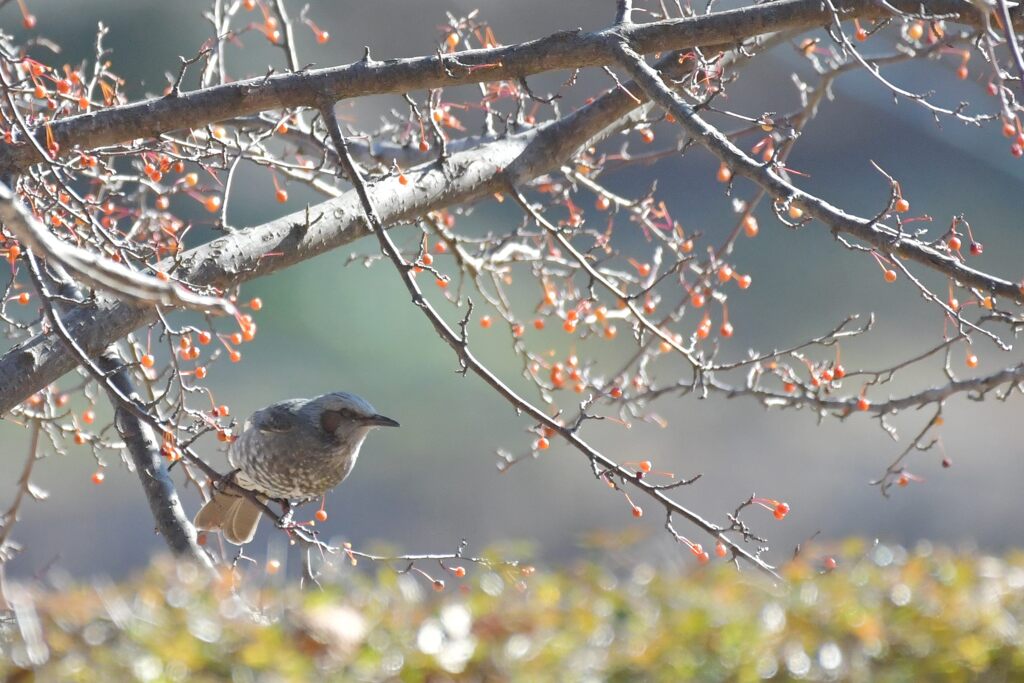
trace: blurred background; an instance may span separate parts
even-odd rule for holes
[[[634,521],[623,498],[594,480],[582,455],[558,445],[500,475],[496,448],[522,453],[532,441],[525,422],[477,378],[456,375],[456,364],[386,263],[366,269],[342,249],[245,287],[243,295],[263,297],[259,337],[245,348],[245,363],[214,365],[208,384],[237,417],[277,400],[343,389],[360,394],[403,426],[373,434],[352,477],[330,495],[326,531],[362,546],[377,540],[404,552],[447,551],[465,537],[474,549],[523,540],[541,562],[558,562],[602,547],[659,561],[690,559],[665,534],[658,513]],[[944,471],[939,451],[911,455],[907,465],[925,480],[884,498],[869,484],[903,448],[865,416],[819,424],[810,411],[767,411],[749,399],[669,397],[654,408],[669,423],[589,426],[586,439],[620,461],[648,459],[683,478],[703,473],[700,483],[677,492],[682,503],[718,522],[751,492],[788,501],[793,510],[783,524],[755,510],[746,518],[771,539],[775,561],[816,532],[825,540],[855,535],[904,543],[927,539],[994,550],[1021,544],[1023,461],[1020,397],[976,403],[960,395],[948,404],[941,439],[954,466]],[[854,213],[873,216],[888,199],[888,185],[868,163],[872,159],[900,180],[913,215],[929,214],[940,233],[962,211],[987,249],[977,266],[1013,280],[1024,274],[1022,164],[1011,156],[996,124],[978,128],[941,120],[908,101],[897,102],[870,78],[854,74],[841,79],[790,159],[803,187]],[[737,332],[723,349],[723,358],[741,358],[748,349],[784,348],[830,330],[848,314],[877,315],[876,331],[842,347],[847,369],[886,367],[940,341],[944,321],[905,280],[886,286],[873,259],[841,248],[819,224],[791,232],[762,210],[760,237],[740,242],[734,257],[738,270],[753,275],[754,287],[730,297],[730,315]],[[85,450],[70,445],[70,455],[49,457],[37,465],[35,482],[52,493],[48,501],[26,503],[15,536],[27,549],[9,566],[14,574],[31,575],[52,564],[78,575],[125,575],[162,549],[134,473],[112,466],[102,487],[88,483],[96,464]],[[311,3],[310,16],[333,37],[327,45],[316,45],[309,31],[300,31],[299,61],[325,67],[354,61],[368,44],[377,59],[433,53],[448,11],[461,16],[478,7],[504,44],[572,28],[599,29],[614,17],[613,1],[381,0]],[[36,46],[42,60],[56,64],[92,59],[97,21],[107,25],[112,70],[124,77],[130,100],[161,93],[180,56],[194,56],[211,32],[203,3],[29,1],[41,32],[63,48],[57,57]],[[699,148],[652,165],[608,176],[613,190],[640,197],[657,178],[660,195],[683,226],[717,245],[735,224],[728,199],[713,178],[718,163]],[[787,45],[745,67],[724,105],[749,115],[790,111],[800,105],[791,73],[813,81],[812,69]],[[966,99],[987,110],[992,104],[981,78],[955,79],[958,57],[889,69],[887,76],[915,91],[937,90],[937,101],[951,107]],[[274,203],[268,174],[248,169],[235,185],[230,221],[239,227],[258,224],[318,199],[294,184],[286,208]],[[229,73],[238,79],[284,65],[280,53],[254,32],[228,58]],[[504,325],[475,331],[473,341],[484,361],[515,384],[519,371]],[[27,431],[0,422],[0,451],[7,477],[0,484],[0,507],[5,507],[29,442]],[[469,229],[506,229],[522,218],[507,205],[483,205],[459,225]],[[342,111],[364,127],[376,125],[382,112],[405,107],[397,95],[343,105]],[[899,395],[943,380],[938,362],[908,373],[882,391]],[[982,373],[1019,362],[1021,357],[980,341],[975,347]],[[609,87],[606,76],[586,72],[562,105],[566,109]],[[573,340],[552,325],[546,333],[526,332],[533,347],[569,354]],[[621,328],[618,342],[586,351],[613,371],[628,353],[629,335]],[[905,441],[930,414],[899,415],[893,420]],[[554,91],[567,75],[559,73],[529,79],[535,90]],[[19,12],[13,4],[0,10],[4,30],[22,32]],[[623,221],[619,247],[643,249],[642,238]],[[198,445],[217,467],[224,464],[214,438]],[[184,206],[185,218],[209,222],[208,216]],[[925,274],[925,282],[944,293],[944,280]],[[752,197],[753,187],[740,181],[735,196]],[[349,251],[372,255],[374,246],[363,241]],[[186,508],[196,510],[195,491],[184,489]],[[263,548],[272,532],[264,528],[254,547]],[[415,242],[415,232],[400,228],[405,245]],[[891,40],[879,35],[877,50],[891,50]],[[571,410],[576,395],[561,400]]]

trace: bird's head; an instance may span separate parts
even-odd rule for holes
[[[375,427],[398,427],[399,423],[395,420],[378,413],[370,403],[361,397],[345,392],[332,392],[311,400],[306,408],[313,411],[322,429],[327,433],[341,436],[358,431],[364,432]]]

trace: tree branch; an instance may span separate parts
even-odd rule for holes
[[[315,106],[324,96],[334,101],[377,94],[396,93],[492,81],[517,80],[533,74],[553,70],[603,66],[616,61],[616,44],[625,39],[638,53],[645,54],[712,45],[735,44],[758,35],[780,31],[812,29],[830,24],[834,14],[821,0],[779,0],[774,2],[704,15],[640,24],[618,25],[598,32],[564,31],[543,38],[514,45],[385,61],[363,60],[349,65],[249,79],[64,118],[49,123],[53,139],[64,152],[118,144],[141,138],[151,138],[173,130],[193,128],[270,109]],[[872,0],[849,0],[833,3],[843,19],[869,19],[895,16],[890,8],[916,15],[922,8],[921,3],[907,0],[879,3]],[[23,142],[0,147],[0,178],[43,160],[36,148]],[[955,17],[972,24],[978,21],[978,14],[966,0],[934,0],[925,6],[930,13]],[[45,130],[38,128],[35,133],[40,145],[45,145]],[[1021,10],[1016,7],[1015,19],[1020,22]]]

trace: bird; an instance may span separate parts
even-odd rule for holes
[[[362,445],[369,432],[379,427],[400,427],[397,421],[378,413],[368,401],[351,393],[336,391],[312,399],[298,398],[281,401],[253,413],[237,437],[228,447],[228,462],[234,469],[228,476],[236,486],[251,492],[262,502],[273,499],[281,502],[290,517],[291,506],[321,497],[347,478],[356,462]],[[212,487],[212,495],[195,516],[194,525],[197,530],[221,532],[225,540],[236,545],[244,545],[253,539],[263,510],[239,490],[221,483]]]

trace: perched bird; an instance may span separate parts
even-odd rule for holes
[[[261,500],[275,499],[287,503],[304,502],[320,497],[343,481],[351,472],[365,438],[372,429],[383,426],[398,427],[399,422],[379,414],[364,398],[344,392],[333,392],[311,399],[292,399],[276,403],[254,413],[228,451],[228,461],[235,470],[233,475],[235,484],[258,495]],[[248,498],[227,486],[215,486],[211,498],[197,513],[194,522],[196,529],[222,532],[226,540],[237,545],[248,543],[254,536],[262,511]]]

